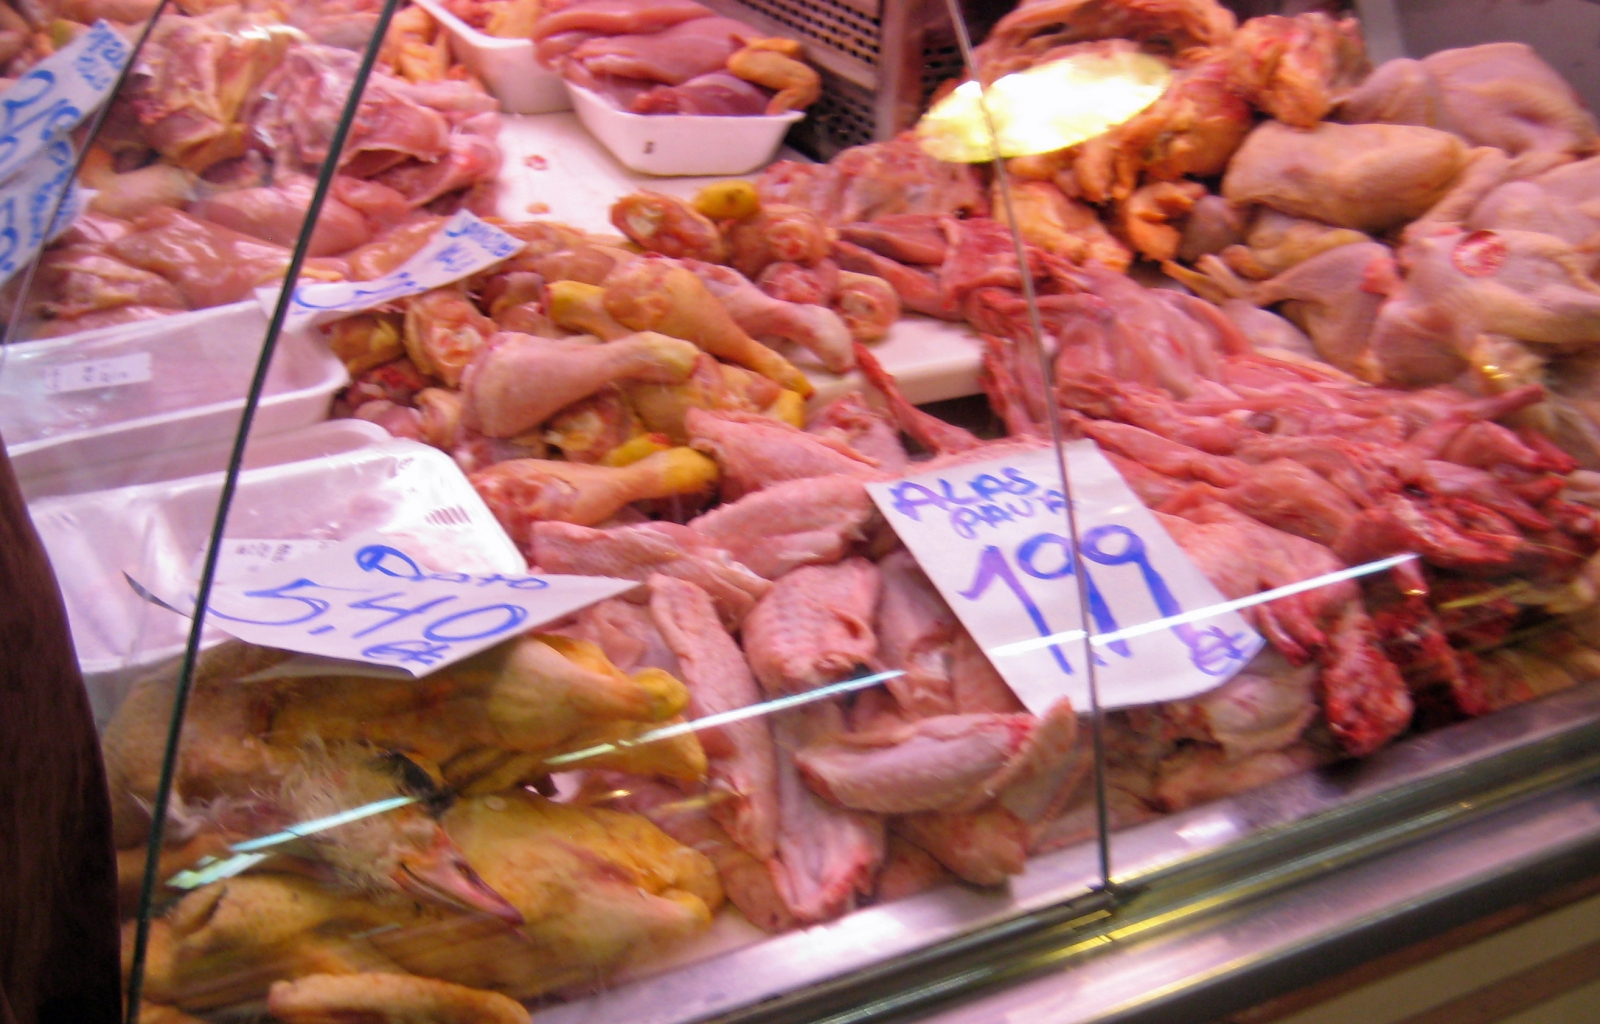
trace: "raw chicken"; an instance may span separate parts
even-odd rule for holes
[[[293,247],[299,240],[315,183],[309,178],[297,176],[279,186],[241,189],[218,193],[189,205],[188,210],[193,216],[286,248]],[[372,238],[367,223],[360,213],[331,195],[325,199],[307,250],[311,257],[336,255],[365,244]]]
[[[860,393],[851,392],[830,403],[812,417],[806,427],[808,433],[834,438],[845,443],[857,452],[877,462],[880,469],[887,473],[899,474],[909,466],[909,457],[901,441],[898,428],[883,413],[868,405]]]
[[[689,258],[721,264],[726,256],[726,246],[717,225],[680,198],[642,189],[623,197],[611,206],[610,217],[612,224],[630,239],[646,250],[675,258]]]
[[[772,727],[778,750],[778,785],[780,821],[777,858],[770,863],[773,880],[790,913],[801,922],[812,923],[836,918],[851,908],[856,895],[868,895],[885,854],[886,834],[881,817],[844,809],[825,802],[807,788],[794,764],[794,751],[844,731],[844,715],[836,703],[817,702],[773,716]]]
[[[708,593],[685,580],[659,575],[650,577],[651,610],[659,629],[679,661],[690,696],[689,713],[693,720],[754,707],[763,699],[740,648],[720,623]],[[777,757],[767,719],[757,716],[696,731],[707,754],[709,785],[714,798],[709,811],[743,849],[758,860],[769,860],[775,855],[778,829]]]
[[[761,35],[746,24],[726,18],[713,16],[691,19],[649,34],[604,35],[583,42],[569,52],[564,60],[582,64],[591,75],[640,79],[676,86],[698,77],[723,69],[734,52]]]
[[[811,265],[827,257],[833,234],[816,212],[801,207],[763,201],[761,209],[752,216],[733,224],[727,232],[731,257],[728,262],[743,275],[755,281],[772,262],[784,262]]]
[[[1390,249],[1372,241],[1338,246],[1301,262],[1285,272],[1257,286],[1250,294],[1250,302],[1261,307],[1282,303],[1282,313],[1308,334],[1319,356],[1338,367],[1374,383],[1383,380],[1387,372],[1383,356],[1371,350],[1377,346],[1374,325],[1391,289],[1398,287],[1399,275]]]
[[[876,901],[880,903],[890,902],[936,888],[953,881],[954,876],[928,853],[897,835],[891,834],[888,839],[885,861],[877,880]]]
[[[1030,838],[1028,825],[1003,807],[994,806],[975,813],[965,814],[924,813],[897,817],[890,821],[893,833],[927,852],[960,878],[976,885],[993,886],[1004,884],[1008,878],[1021,873],[1025,868]]]
[[[1343,245],[1372,241],[1365,233],[1344,228],[1336,228],[1318,221],[1294,217],[1266,207],[1260,211],[1242,243],[1222,248],[1219,255],[1226,265],[1245,278],[1263,280],[1276,276],[1311,258]]]
[[[744,650],[757,679],[770,695],[808,691],[861,673],[874,662],[878,645],[871,625],[880,587],[880,575],[876,566],[858,557],[830,565],[801,567],[780,578],[745,620],[743,631]]]
[[[1009,776],[1008,769],[1035,726],[1032,715],[939,715],[878,732],[841,734],[803,747],[795,755],[795,765],[812,790],[832,802],[860,810],[891,814],[970,809],[991,801]]]
[[[692,343],[647,331],[615,341],[597,344],[502,333],[493,335],[462,375],[462,389],[467,401],[464,422],[491,437],[512,437],[538,426],[564,407],[618,381],[631,380],[670,384],[688,379],[698,352]]]
[[[1010,211],[1014,211],[1023,239],[1034,246],[1077,263],[1092,260],[1117,271],[1125,271],[1133,258],[1127,247],[1117,240],[1100,220],[1092,208],[1065,195],[1054,184],[1040,181],[1019,181],[1012,186],[1009,203],[999,200],[998,182],[995,187],[997,198],[993,205],[997,223],[1010,224]],[[863,233],[845,233],[841,237],[860,238]]]
[[[1531,151],[1583,154],[1593,150],[1597,142],[1595,122],[1569,84],[1525,43],[1501,42],[1439,51],[1421,60],[1399,59],[1386,62],[1340,104],[1337,116],[1343,121],[1425,125],[1453,132],[1475,145],[1494,146],[1516,156]]]
[[[843,557],[853,543],[864,539],[876,512],[860,478],[847,475],[834,475],[779,482],[701,515],[690,522],[688,527],[729,552],[734,559],[767,579],[776,580],[801,565],[833,563]]]
[[[672,260],[649,256],[616,269],[605,281],[605,310],[620,323],[636,331],[654,331],[692,341],[708,353],[758,372],[787,389],[807,397],[815,390],[805,376],[785,358],[751,338],[691,271]]]
[[[769,101],[766,91],[735,76],[722,71],[715,71],[693,78],[677,86],[658,85],[635,96],[628,104],[628,109],[638,114],[681,114],[711,116],[753,116],[763,114]]]
[[[918,718],[956,713],[957,703],[952,681],[952,645],[960,628],[955,616],[907,550],[898,549],[878,562],[883,584],[874,622],[879,644],[879,659],[884,668],[905,673],[885,684],[900,708]]]
[[[844,323],[854,341],[861,342],[876,341],[887,337],[893,325],[900,318],[901,308],[899,298],[889,283],[875,276],[845,271],[838,274],[839,284],[832,297],[831,307]]]
[[[831,372],[843,374],[854,366],[851,333],[837,314],[823,306],[784,302],[764,293],[737,271],[696,260],[684,260],[683,264],[695,273],[743,331],[760,340],[776,339],[797,344],[811,353]]]
[[[634,501],[703,493],[717,482],[717,464],[688,448],[672,448],[619,468],[535,459],[512,459],[472,473],[469,479],[505,529],[515,538],[526,538],[533,522],[551,520],[591,526],[606,521]]]
[[[1340,97],[1358,84],[1369,69],[1358,22],[1351,17],[1337,22],[1324,13],[1313,11],[1293,17],[1270,15],[1245,21],[1231,40],[1230,77],[1235,87],[1253,104],[1281,122],[1303,128],[1311,128],[1324,119]]]
[[[535,43],[560,33],[582,31],[610,35],[657,32],[689,20],[712,17],[713,11],[691,0],[580,0],[545,14],[535,25],[532,37]]]
[[[600,576],[645,581],[653,575],[663,575],[691,582],[715,602],[720,619],[730,629],[737,629],[759,599],[771,589],[770,584],[730,558],[728,552],[686,528],[669,523],[651,523],[600,530],[558,522],[535,523],[529,531],[533,563],[545,572]]]
[[[1431,128],[1379,124],[1345,125],[1325,122],[1308,131],[1268,120],[1251,133],[1230,163],[1222,185],[1222,196],[1236,203],[1258,202],[1289,214],[1370,233],[1386,232],[1422,215],[1442,197],[1466,165],[1468,149],[1457,136]]]
[[[708,810],[711,800],[707,795],[687,797],[675,789],[658,781],[619,776],[618,796],[608,802],[619,809],[641,814],[677,841],[709,858],[715,866],[728,900],[753,924],[765,931],[775,933],[792,929],[797,923],[779,895],[767,863],[757,859],[736,844]]]
[[[1256,657],[1245,669],[1221,686],[1193,700],[1170,702],[1159,707],[1159,713],[1178,738],[1194,739],[1220,746],[1230,761],[1286,748],[1296,742],[1318,713],[1314,690],[1319,671],[1315,665],[1291,666],[1276,651],[1268,651]]]
[[[870,220],[885,214],[916,213],[955,216],[984,213],[987,205],[975,172],[970,166],[943,163],[923,153],[910,132],[892,141],[855,147],[842,152],[825,165],[779,161],[768,166],[756,183],[762,204],[783,204],[807,208],[832,225]]]
[[[159,207],[135,222],[131,233],[108,244],[107,252],[126,263],[161,275],[175,285],[190,308],[206,308],[250,297],[255,287],[280,279],[290,260],[289,250],[195,218],[177,210]],[[304,269],[308,277],[326,279],[341,276],[342,265],[334,261],[310,260]]]
[[[842,474],[866,481],[884,476],[875,462],[843,443],[810,434],[768,418],[747,413],[711,412],[697,408],[689,410],[684,419],[693,447],[714,455],[722,471],[724,498],[735,499],[753,491],[785,481]]]
[[[1401,254],[1409,272],[1378,318],[1370,339],[1374,355],[1388,379],[1407,384],[1425,384],[1454,378],[1479,335],[1498,335],[1559,350],[1582,347],[1600,328],[1600,288],[1589,275],[1595,259],[1553,235],[1505,229],[1416,238]]]
[[[1119,39],[1135,41],[1162,55],[1181,56],[1194,50],[1227,45],[1237,25],[1233,14],[1213,0],[1169,0],[1153,3],[1146,0],[1029,0],[1001,18],[974,54],[981,79],[989,81],[1049,59],[1056,48],[1086,41]]]
[[[597,644],[613,664],[627,674],[641,668],[655,667],[681,678],[681,670],[676,657],[662,636],[647,606],[615,597],[588,607],[560,626],[545,627],[543,631]]]

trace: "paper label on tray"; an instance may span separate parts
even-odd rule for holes
[[[1056,454],[1048,449],[867,485],[874,501],[997,670],[1030,710],[1040,715],[1063,695],[1084,710],[1089,704],[1079,593]],[[1095,674],[1101,707],[1113,708],[1193,697],[1223,684],[1259,653],[1264,641],[1237,612],[1225,610],[1190,622],[1184,614],[1224,604],[1224,598],[1169,536],[1092,442],[1083,440],[1066,446],[1088,591]]]
[[[102,388],[149,382],[153,378],[150,352],[136,352],[129,355],[98,360],[89,360],[48,366],[41,370],[42,387],[45,392],[51,394],[69,393]]]
[[[11,175],[47,146],[62,139],[108,96],[132,53],[132,47],[103,19],[62,49],[32,67],[0,95],[0,181]]]
[[[302,283],[295,288],[285,320],[285,329],[292,330],[328,322],[402,298],[434,289],[471,275],[509,258],[525,246],[524,242],[464,210],[456,213],[418,252],[393,272],[369,281]],[[270,317],[281,292],[276,286],[257,289],[257,297]]]
[[[0,283],[8,279],[33,259],[43,245],[70,226],[85,205],[85,195],[72,177],[77,155],[69,140],[63,139],[52,143],[0,187]]]
[[[434,572],[390,538],[368,534],[254,572],[248,580],[215,584],[209,601],[207,623],[250,643],[297,652],[402,669],[418,677],[639,585],[636,581],[584,576]]]

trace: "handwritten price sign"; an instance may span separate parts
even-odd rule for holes
[[[525,243],[464,210],[455,214],[416,254],[391,273],[369,281],[353,282],[301,283],[295,289],[284,324],[289,331],[334,320],[404,297],[419,294],[471,275],[512,256],[523,248]],[[270,317],[280,289],[267,286],[256,291],[258,298]]]
[[[417,677],[639,585],[633,581],[600,577],[434,572],[392,542],[369,534],[276,566],[258,567],[246,582],[220,583],[213,588],[206,622],[253,644],[399,669]]]
[[[106,21],[97,21],[90,29],[56,53],[35,65],[0,96],[0,181],[11,175],[47,146],[61,140],[107,97],[131,54],[131,48]]]
[[[1008,684],[1029,709],[1040,715],[1063,695],[1080,708],[1088,707],[1088,693],[1077,573],[1083,571],[1091,633],[1103,638],[1092,649],[1101,704],[1120,707],[1186,698],[1213,689],[1237,673],[1262,648],[1263,640],[1235,611],[1143,630],[1135,628],[1221,604],[1224,600],[1141,503],[1091,441],[1067,446],[1081,540],[1076,554],[1067,534],[1064,498],[1055,453],[1050,449],[867,486],[875,502]]]

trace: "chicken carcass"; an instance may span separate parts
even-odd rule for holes
[[[1167,0],[1153,3],[1146,0],[1028,0],[999,20],[974,55],[981,79],[988,83],[1007,73],[1025,69],[1050,58],[1054,50],[1071,44],[1099,40],[1131,40],[1160,55],[1180,58],[1192,52],[1227,45],[1237,27],[1234,15],[1214,0]]]
[[[1338,22],[1318,11],[1291,17],[1272,15],[1250,19],[1242,24],[1230,43],[1230,80],[1249,101],[1279,121],[1302,128],[1312,128],[1327,115],[1338,99],[1365,78],[1369,68],[1358,22],[1351,17]]]
[[[590,75],[644,80],[676,86],[696,77],[721,70],[735,51],[761,35],[748,25],[728,18],[713,16],[694,18],[648,34],[600,35],[582,42],[566,54],[563,67],[570,63],[581,64]]]
[[[657,574],[692,582],[715,601],[720,619],[731,629],[737,629],[759,599],[771,589],[769,583],[729,557],[729,553],[697,532],[670,523],[654,522],[601,530],[559,522],[534,523],[529,533],[533,563],[546,572],[604,576],[644,581]]]
[[[657,575],[649,580],[651,611],[658,628],[678,659],[689,694],[689,713],[695,720],[753,707],[763,698],[741,650],[722,624],[707,592],[684,580]],[[778,805],[776,755],[768,722],[758,716],[697,731],[708,758],[708,779],[713,798],[709,812],[747,853],[761,861],[769,860],[775,855],[778,829]]]
[[[1569,84],[1525,43],[1499,42],[1472,47],[1439,51],[1421,60],[1395,59],[1384,64],[1342,101],[1336,114],[1340,120],[1429,126],[1453,132],[1473,144],[1497,147],[1515,156],[1534,151],[1583,154],[1593,150],[1597,140],[1595,122]]]
[[[871,624],[882,580],[877,566],[860,558],[851,558],[832,565],[800,567],[781,577],[745,620],[743,634],[745,653],[755,674],[765,690],[774,696],[811,690],[849,677],[872,664],[877,652],[877,639]]]
[[[1392,252],[1385,246],[1371,241],[1339,245],[1295,264],[1288,270],[1256,286],[1250,293],[1250,302],[1263,307],[1282,303],[1282,313],[1307,333],[1322,359],[1373,384],[1386,378],[1383,357],[1375,352],[1374,325],[1391,289],[1402,288]]]
[[[563,408],[617,381],[634,380],[658,383],[684,382],[693,368],[698,349],[689,342],[648,331],[599,345],[506,333],[492,335],[462,376],[462,390],[466,397],[465,423],[491,437],[512,437],[537,427]]]
[[[762,204],[781,204],[806,208],[830,224],[848,224],[890,214],[913,213],[953,216],[984,213],[988,206],[973,167],[941,162],[924,153],[910,132],[888,142],[874,143],[845,150],[825,165],[779,161],[768,166],[756,183]]]
[[[876,511],[860,478],[847,475],[833,475],[780,482],[705,513],[688,523],[689,528],[729,552],[734,559],[767,579],[776,580],[799,566],[839,561],[854,543],[863,540]]]
[[[1307,131],[1269,120],[1253,130],[1230,163],[1222,185],[1222,196],[1236,203],[1257,202],[1289,214],[1370,233],[1383,232],[1420,217],[1442,197],[1468,163],[1468,148],[1459,137],[1426,127],[1377,124],[1348,125],[1324,122]]]

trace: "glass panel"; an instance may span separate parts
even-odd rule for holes
[[[1524,57],[1398,66],[1367,80],[1357,26],[1320,13],[1237,21],[1213,3],[1153,14],[1118,4],[955,5],[771,0],[185,6],[160,14],[102,125],[76,139],[87,206],[21,282],[0,378],[0,421],[61,578],[105,739],[143,1004],[217,1016],[261,1010],[289,1021],[440,1005],[465,1018],[673,1023],[816,999],[952,944],[1105,905],[1123,880],[1285,819],[1217,802],[1585,679],[1592,524],[1581,347],[1556,329],[1584,330],[1583,184],[1593,128],[1567,105],[1537,124],[1390,110],[1384,81],[1466,97],[1480,74],[1543,81]],[[1540,258],[1583,279],[1511,274],[1533,228]]]
[[[321,429],[326,447],[242,466],[212,563],[210,606],[191,685],[174,664],[139,678],[106,730],[118,797],[130,819],[161,802],[159,750],[138,731],[190,685],[161,836],[143,990],[150,1004],[214,1014],[261,1004],[285,1020],[442,1000],[513,1020],[525,1001],[544,1019],[666,1021],[744,1009],[1085,894],[1102,878],[1089,847],[1028,864],[1033,828],[1080,790],[1089,765],[1072,705],[1036,717],[1008,689],[873,502],[931,457],[961,460],[976,436],[910,405],[969,392],[978,352],[927,269],[944,257],[941,217],[979,215],[989,202],[979,172],[926,157],[911,139],[870,144],[818,165],[793,152],[756,174],[824,81],[771,26],[784,12],[740,8],[738,25],[696,6],[574,4],[518,29],[519,5],[402,9],[354,118],[279,349],[299,335],[336,353],[352,377]],[[266,183],[197,200],[207,220],[261,236],[336,145],[327,131],[349,86],[333,47],[293,36],[252,107],[250,165],[270,170]],[[577,114],[516,115],[543,102],[494,75],[510,41],[561,65]],[[170,546],[178,508],[215,505],[216,477],[163,483],[159,544]],[[392,194],[404,207],[377,239],[356,250],[334,232]],[[661,70],[669,35],[720,54],[703,76]],[[142,589],[179,610],[191,607],[186,561]],[[561,601],[574,578],[621,577],[610,598]],[[401,147],[431,145],[416,112],[438,120],[444,152],[430,162]],[[696,122],[710,121],[694,146],[641,132]],[[950,19],[929,8],[935,27],[896,31],[948,47]],[[366,298],[316,284],[322,267],[365,283]],[[469,249],[508,237],[515,254],[472,264]],[[939,349],[965,359],[965,381],[941,380]],[[914,112],[934,83],[916,81],[897,103]],[[831,48],[811,47],[815,64],[850,69]],[[987,240],[1010,243],[992,221],[972,219]],[[180,635],[188,619],[150,604]],[[184,520],[203,542],[209,517]]]
[[[1582,349],[1553,296],[1520,274],[1570,258],[1578,229],[1554,206],[1586,195],[1593,118],[1535,51],[1500,44],[1370,67],[1359,22],[1324,10],[1238,19],[1215,3],[1167,13],[1063,15],[1066,5],[1028,4],[1001,18],[977,55],[1006,165],[995,170],[996,211],[1028,246],[1050,372],[1039,373],[1032,306],[980,292],[989,400],[1014,434],[1065,435],[1078,518],[1073,566],[1084,568],[1104,723],[1104,811],[1114,837],[1110,876],[1125,882],[1254,832],[1337,809],[1462,766],[1459,751],[1418,737],[1592,680],[1590,560],[1596,551]],[[982,110],[961,107],[959,94],[924,120],[921,135],[952,159],[976,159]],[[1511,107],[1468,84],[1513,78],[1552,98],[1548,135],[1509,135]],[[997,668],[1044,645],[1014,642],[987,648]],[[1586,261],[1566,280],[1591,291]],[[1282,781],[1316,771],[1324,785]],[[1270,796],[1228,799],[1276,783]]]

